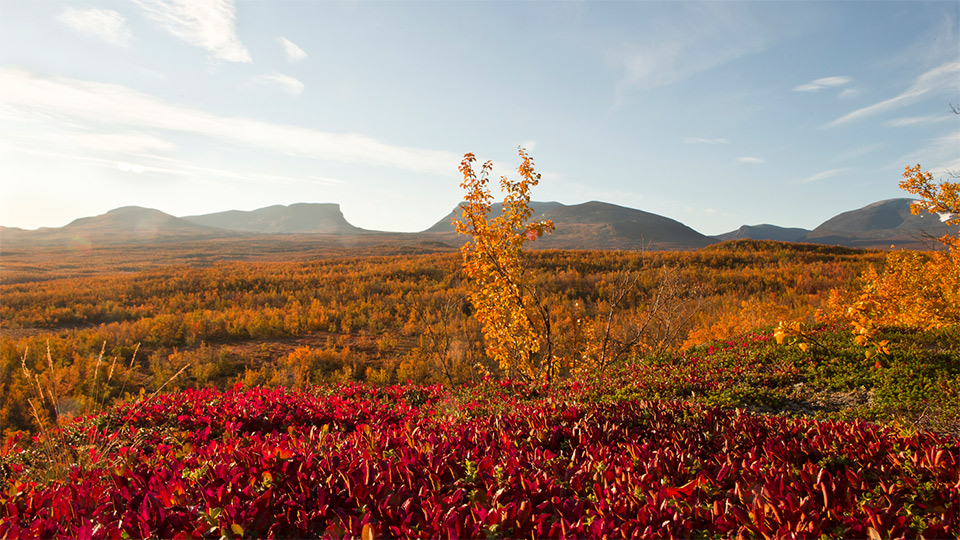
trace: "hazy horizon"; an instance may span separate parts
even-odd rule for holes
[[[54,229],[69,225],[78,219],[92,218],[108,214],[114,211],[129,208],[141,208],[147,210],[155,210],[180,219],[206,216],[216,214],[232,212],[253,212],[279,206],[286,208],[296,205],[336,205],[343,214],[343,207],[339,203],[331,202],[319,202],[313,203],[297,202],[297,203],[270,205],[248,210],[231,209],[201,214],[173,214],[161,208],[147,207],[136,205],[129,205],[113,208],[96,215],[80,216],[61,226],[43,226],[27,229],[20,227],[13,227],[31,231],[42,229]],[[439,216],[429,225],[423,229],[415,231],[402,231],[359,228],[369,232],[394,233],[420,233],[425,232],[442,221],[456,207],[451,207],[447,212]],[[735,228],[721,233],[705,233],[692,227],[695,231],[708,236],[716,236],[731,233],[745,226],[749,227],[772,226],[786,228],[799,228],[786,226],[776,223],[744,223]],[[581,205],[593,202],[616,204],[608,201],[598,201],[593,200],[573,203],[559,203],[567,207]],[[535,201],[531,203],[548,204],[555,203],[559,201]],[[859,207],[840,211],[838,215],[846,212],[858,210],[864,207]],[[895,197],[894,199],[918,200],[910,197]],[[823,222],[810,227],[798,227],[810,230],[814,229]],[[676,219],[668,215],[656,214],[669,219]],[[351,225],[357,225],[344,216],[345,220]],[[646,210],[629,207],[624,207],[633,210],[647,211]],[[863,206],[875,204],[884,201],[876,201]],[[12,227],[7,225],[0,223],[0,227]],[[829,216],[825,221],[837,216]],[[690,226],[677,219],[681,224]],[[495,205],[501,202],[497,201]]]
[[[543,177],[532,198],[572,205],[596,199],[669,217],[709,236],[760,223],[811,229],[839,213],[885,199],[907,197],[897,186],[904,167],[918,163],[938,176],[960,168],[960,118],[949,110],[960,103],[960,5],[955,2],[511,2],[489,3],[393,2],[245,2],[198,0],[183,5],[169,0],[94,0],[88,3],[7,1],[0,5],[0,225],[30,229],[58,226],[124,206],[142,206],[180,217],[299,203],[336,203],[352,225],[373,231],[424,231],[462,200],[458,164],[466,151],[494,161],[499,173],[515,178],[518,145],[528,149]]]

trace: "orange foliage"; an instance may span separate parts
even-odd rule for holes
[[[945,216],[947,225],[960,225],[960,182],[945,181],[935,184],[931,173],[923,171],[918,163],[914,167],[907,166],[902,176],[906,179],[899,183],[900,188],[910,193],[920,196],[922,200],[911,204],[911,212],[915,215],[919,215],[922,211]],[[954,250],[960,249],[960,229],[957,235],[945,235],[939,239],[945,245]]]
[[[503,374],[487,355],[456,254],[335,259],[312,262],[241,262],[202,267],[172,266],[119,274],[106,265],[98,275],[52,280],[42,265],[16,283],[0,283],[0,425],[9,431],[30,429],[29,385],[22,375],[21,359],[27,349],[26,367],[42,376],[48,369],[45,352],[48,341],[64,404],[82,413],[93,400],[97,357],[106,341],[105,360],[119,358],[125,371],[105,385],[102,366],[98,375],[108,404],[143,387],[150,393],[185,365],[189,367],[165,389],[214,385],[223,389],[233,384],[298,386],[316,382],[364,379],[368,368],[382,380],[458,384],[474,379],[478,362],[490,373]],[[642,325],[667,267],[681,284],[701,284],[706,295],[703,308],[680,329],[670,347],[755,326],[775,322],[782,312],[804,318],[824,302],[828,290],[849,285],[863,269],[884,259],[882,253],[821,246],[738,240],[692,252],[623,252],[529,251],[522,255],[537,289],[543,292],[554,323],[555,355],[568,363],[577,351],[583,352],[584,322],[601,321],[608,312],[623,269],[631,269],[637,280],[622,300],[611,326],[612,342],[629,343]],[[660,347],[653,331],[620,358]],[[619,345],[607,353],[608,360],[616,354]],[[760,307],[744,310],[741,303]]]
[[[880,327],[895,326],[930,329],[960,324],[960,231],[958,235],[946,234],[940,240],[948,250],[928,253],[901,251],[888,254],[883,269],[869,267],[860,275],[860,288],[851,294],[837,290],[831,292],[826,318],[846,321],[851,325],[857,343],[865,347],[867,357],[884,352],[887,342],[875,339]],[[912,214],[918,214],[923,210],[936,214],[944,214],[948,225],[960,225],[960,184],[953,182],[934,184],[930,173],[922,171],[920,165],[905,168],[900,188],[921,197],[921,201],[911,204]]]
[[[467,153],[459,166],[464,179],[460,186],[466,190],[465,202],[461,205],[463,220],[454,220],[458,234],[471,236],[461,249],[464,272],[471,281],[470,295],[476,318],[482,324],[487,353],[503,371],[515,377],[549,379],[556,369],[556,359],[552,349],[551,320],[540,295],[533,285],[533,278],[523,263],[521,252],[523,245],[554,229],[551,221],[527,222],[534,212],[530,206],[530,189],[538,184],[541,175],[535,172],[533,161],[521,147],[519,152],[522,162],[518,169],[521,179],[515,182],[501,176],[500,186],[505,195],[500,216],[491,217],[492,195],[488,186],[492,162],[485,162],[478,176],[473,169],[475,155]]]

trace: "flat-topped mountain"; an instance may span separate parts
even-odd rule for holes
[[[314,234],[353,234],[365,232],[346,221],[339,204],[327,203],[298,203],[287,206],[276,205],[249,211],[232,210],[223,212],[183,217],[183,219],[196,224],[234,231],[269,234],[309,233]]]
[[[803,237],[800,241],[855,247],[888,247],[892,244],[904,248],[934,248],[936,243],[933,239],[949,233],[955,233],[956,229],[945,224],[945,218],[925,212],[913,216],[910,209],[912,199],[897,198],[877,202],[858,209],[842,213],[826,221]]]
[[[640,210],[597,201],[570,205],[553,202],[531,202],[535,214],[533,220],[551,219],[556,227],[554,232],[536,241],[532,247],[560,249],[696,249],[716,242],[717,240],[706,236],[675,220]],[[461,215],[459,207],[424,232],[449,232],[454,230],[450,220]],[[502,205],[498,203],[491,206],[491,214],[495,217],[502,214]]]

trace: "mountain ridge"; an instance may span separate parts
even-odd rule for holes
[[[296,203],[289,205],[274,205],[249,211],[233,210],[208,214],[188,216],[181,218],[194,223],[233,231],[269,234],[294,234],[298,233],[319,234],[358,234],[366,231],[351,224],[345,219],[339,204],[333,203]]]
[[[790,228],[769,224],[760,224],[758,225],[744,225],[734,231],[713,236],[721,241],[741,239],[784,241],[787,242],[798,242],[811,231],[803,228]]]
[[[893,244],[899,247],[933,247],[936,238],[955,232],[955,229],[945,224],[939,216],[925,212],[914,215],[910,208],[915,199],[903,198],[895,198],[875,202],[854,210],[843,212],[829,219],[805,235],[801,241],[805,242],[848,246],[853,247],[874,247]]]
[[[571,205],[554,202],[534,202],[530,203],[534,213],[530,220],[552,220],[555,226],[554,232],[539,239],[531,246],[538,249],[697,249],[711,244],[717,241],[698,232],[676,220],[641,210],[599,201],[592,201]],[[451,221],[459,216],[462,203],[451,212],[424,232],[449,235],[455,230]],[[491,206],[491,218],[502,215],[502,203],[496,203]]]
[[[192,223],[156,209],[137,206],[126,206],[113,209],[103,214],[75,219],[63,227],[55,228],[46,227],[33,230],[3,228],[3,241],[5,245],[19,241],[41,245],[57,245],[61,244],[78,245],[165,242],[188,240],[198,240],[234,236],[233,232]]]
[[[531,245],[534,249],[652,249],[659,250],[698,249],[723,240],[744,239],[801,242],[862,248],[889,248],[892,244],[902,248],[929,249],[939,247],[933,239],[954,230],[932,214],[913,215],[910,211],[911,198],[883,200],[834,216],[812,230],[766,224],[743,227],[722,235],[706,236],[676,220],[646,211],[599,201],[568,205],[553,201],[531,201],[535,220],[552,219],[557,229]],[[229,238],[264,238],[302,235],[304,239],[328,237],[343,245],[354,241],[421,244],[432,243],[453,249],[467,240],[457,235],[451,221],[460,215],[460,205],[432,226],[418,233],[397,233],[365,230],[349,223],[336,203],[297,203],[288,206],[275,205],[249,211],[232,210],[208,214],[176,217],[156,209],[133,206],[120,207],[97,216],[79,218],[62,227],[27,230],[11,227],[0,227],[0,235],[5,249],[38,245],[84,245],[167,242]],[[501,202],[491,206],[494,217],[502,211]]]

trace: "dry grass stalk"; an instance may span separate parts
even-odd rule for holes
[[[36,399],[28,399],[33,417],[38,427],[38,438],[42,457],[33,466],[31,476],[40,481],[62,481],[68,479],[72,469],[77,466],[82,470],[99,469],[109,466],[114,458],[114,451],[121,442],[135,446],[145,440],[145,435],[137,433],[132,441],[123,441],[115,436],[110,436],[98,429],[87,430],[84,441],[68,441],[68,426],[61,421],[58,395],[54,383],[59,379],[48,341],[47,348],[47,366],[49,370],[45,377],[48,384],[45,392],[39,374],[29,369],[26,364],[28,350],[24,351],[21,361],[22,370],[27,380],[34,379]],[[96,364],[94,376],[94,410],[85,411],[90,415],[102,413],[108,393],[107,385],[112,379],[119,355],[113,361],[107,378],[103,381],[98,380],[106,345],[105,341]],[[149,396],[154,397],[191,365],[187,363]],[[138,343],[126,369],[121,395],[129,379],[129,374],[139,349]],[[144,401],[141,394],[141,406]]]

